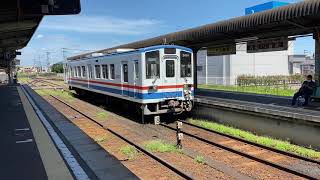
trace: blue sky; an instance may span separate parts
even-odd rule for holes
[[[82,6],[82,11],[80,15],[62,16],[46,16],[43,20],[27,47],[22,50],[22,55],[20,58],[22,61],[22,65],[33,65],[35,61],[39,65],[39,58],[45,64],[46,52],[50,52],[49,56],[51,62],[57,62],[62,60],[62,48],[67,48],[65,55],[69,56],[90,50],[95,50],[102,49],[138,40],[140,40],[176,31],[198,26],[244,15],[246,6],[247,7],[267,2],[267,0],[170,0],[81,0]],[[301,54],[306,50],[314,52],[314,44],[310,37],[309,38],[299,39],[296,43],[295,53]],[[296,2],[299,0],[283,0],[283,2]]]

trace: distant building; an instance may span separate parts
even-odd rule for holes
[[[33,66],[21,66],[19,70],[19,72],[28,73],[30,73],[37,72],[37,68]]]
[[[310,75],[308,74],[314,75],[315,71],[315,61],[314,57],[310,57],[305,55],[292,55],[290,56],[289,57],[289,73],[291,74],[295,74]]]

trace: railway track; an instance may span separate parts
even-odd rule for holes
[[[260,163],[274,168],[289,174],[295,175],[303,178],[310,179],[319,179],[320,176],[314,176],[296,169],[293,169],[287,166],[281,164],[266,160],[267,159],[257,157],[233,148],[208,140],[210,138],[205,138],[200,136],[196,133],[192,133],[183,129],[184,134],[208,144],[212,145],[241,156]],[[182,177],[188,179],[192,178],[192,177],[169,163],[160,158],[157,161],[157,156],[149,152],[144,150],[144,148],[126,138],[109,128],[105,127],[100,123],[95,120],[89,116],[79,111],[63,101],[57,97],[51,96],[53,98],[61,103],[62,103],[83,116],[84,116],[101,127],[106,130],[130,144],[143,153],[148,156],[155,160],[166,167],[171,170],[171,166],[181,173],[178,173],[174,170],[172,171]],[[248,144],[262,149],[267,150],[292,158],[298,159],[298,160],[319,165],[319,161],[299,156],[291,153],[285,152],[261,145],[257,144],[241,139],[210,130],[182,121],[184,122],[184,127],[188,126],[190,128],[194,128],[194,130],[201,130],[210,133],[218,135],[241,142],[245,144]],[[173,127],[168,125],[162,124],[161,125],[170,129],[173,131],[177,130]],[[182,172],[185,176],[181,175]],[[153,155],[156,157],[151,157]]]
[[[280,170],[303,178],[310,179],[319,179],[319,177],[315,177],[307,173],[289,167],[266,159],[237,149],[209,139],[213,139],[215,138],[210,138],[203,136],[204,132],[222,136],[231,140],[240,142],[245,145],[249,145],[262,150],[265,150],[271,153],[279,154],[283,156],[308,163],[312,163],[319,167],[320,162],[316,160],[311,159],[275,149],[251,142],[238,138],[221,133],[203,128],[189,123],[181,120],[184,124],[184,128],[190,129],[188,130],[180,130],[185,135],[200,141],[208,144],[222,149],[236,154],[250,159],[257,162],[267,165]],[[176,131],[176,127],[162,123],[163,124],[159,124],[164,127],[173,131]]]
[[[129,144],[133,146],[141,152],[149,157],[153,159],[159,163],[175,173],[185,179],[193,179],[193,177],[179,169],[179,168],[171,164],[165,160],[153,153],[148,151],[140,145],[132,141],[126,137],[120,134],[109,128],[104,126],[104,125],[97,121],[93,118],[86,114],[82,112],[81,112],[67,103],[57,97],[51,95],[51,97],[57,101],[58,102],[62,104],[66,107],[84,117],[89,121],[90,121],[96,124],[105,130],[109,132],[114,135],[123,140]]]
[[[61,85],[55,83],[42,79],[36,79],[32,80],[32,81],[28,83],[31,87],[36,89],[39,88],[46,88],[50,87],[48,88],[60,89],[62,88]]]

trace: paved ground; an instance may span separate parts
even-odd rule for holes
[[[20,180],[23,179],[42,180],[49,179],[74,179],[63,159],[59,153],[43,125],[33,109],[27,98],[19,86],[6,86],[2,85],[0,88],[0,114],[1,112],[0,121],[0,147],[2,147],[0,150],[0,179]]]
[[[0,115],[1,113],[0,122],[0,135],[1,139],[0,144],[0,172],[0,179],[31,179],[35,180],[40,179],[47,179],[47,176],[38,149],[34,140],[34,137],[29,124],[20,99],[16,86],[0,86]]]
[[[217,98],[230,99],[242,101],[253,102],[257,103],[270,104],[285,106],[289,106],[291,103],[291,99],[290,97],[286,97],[267,95],[262,95],[246,93],[237,92],[233,92],[214,90],[199,89],[196,91],[196,95],[202,96],[217,97]]]

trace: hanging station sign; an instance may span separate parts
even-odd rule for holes
[[[227,45],[222,45],[212,46],[207,48],[207,56],[218,56],[225,55],[236,54],[236,44],[229,44]]]
[[[263,39],[248,41],[247,44],[247,53],[253,53],[266,52],[277,51],[281,51],[288,50],[288,41],[289,41],[288,37],[280,37],[282,38],[277,38]]]

